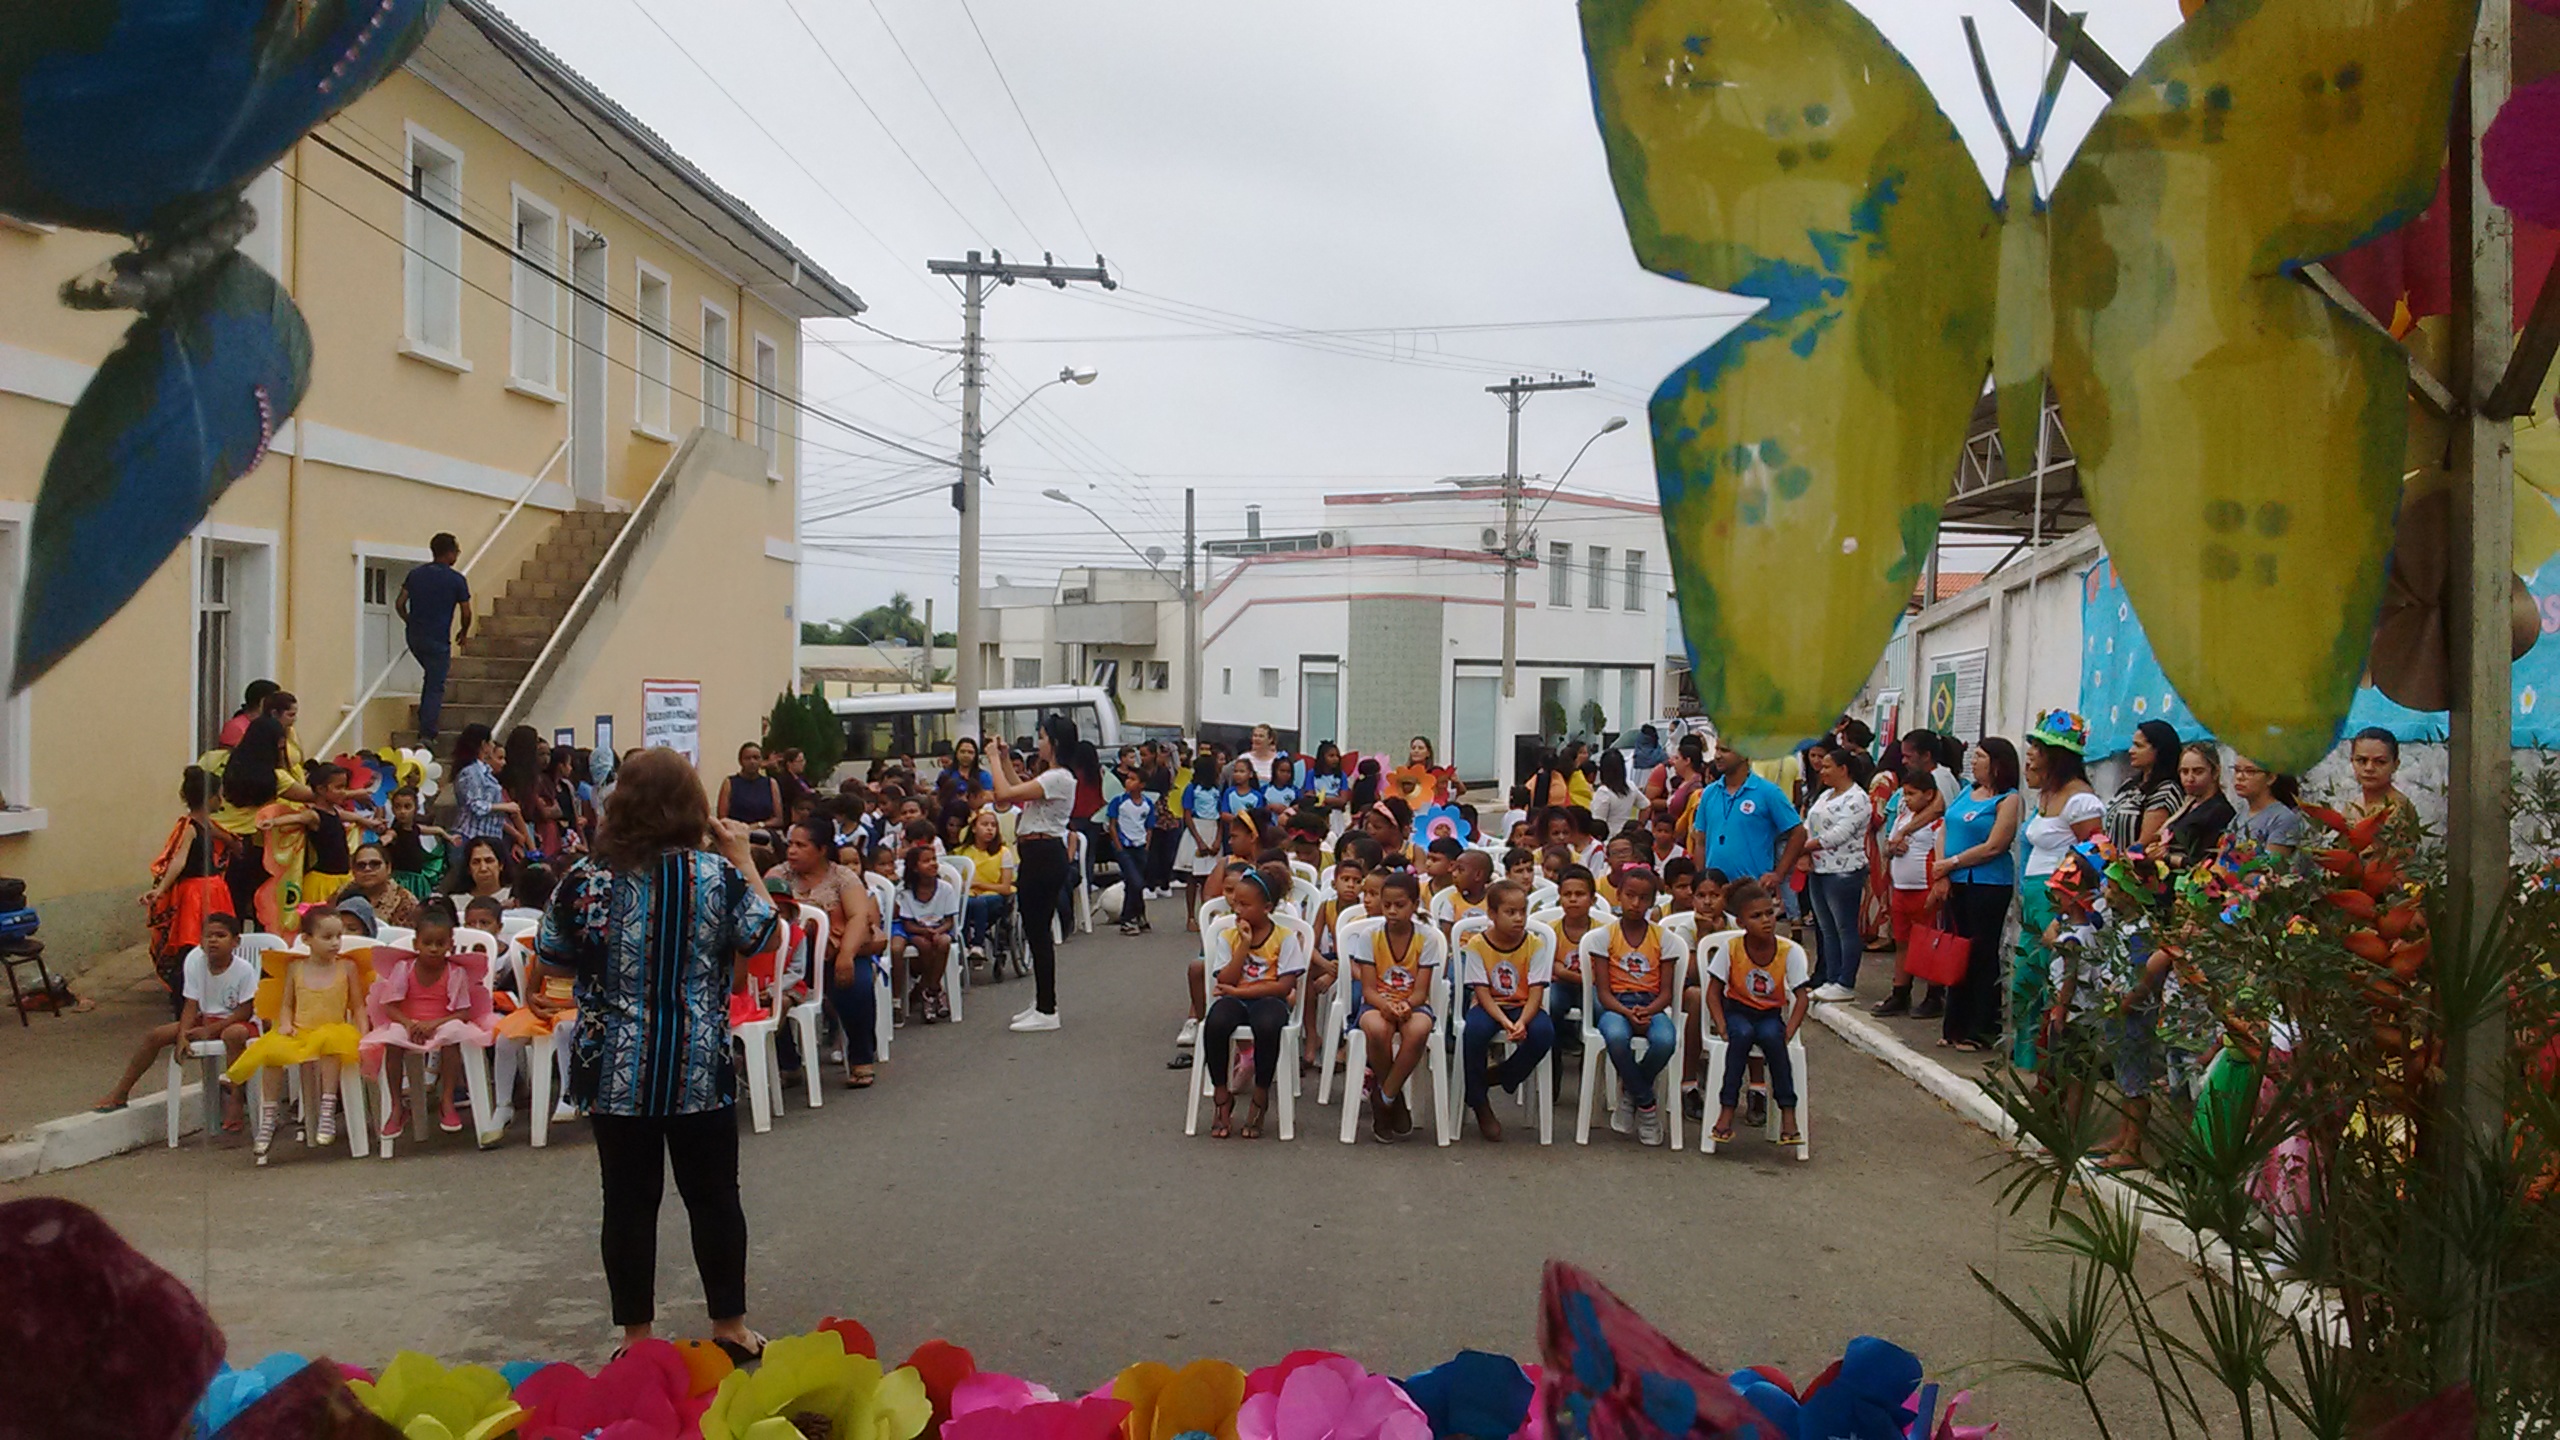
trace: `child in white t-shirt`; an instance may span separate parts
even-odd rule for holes
[[[1718,937],[1706,950],[1705,968],[1708,978],[1704,996],[1708,1022],[1728,1044],[1712,1139],[1720,1145],[1733,1139],[1746,1068],[1743,1061],[1755,1051],[1765,1060],[1773,1098],[1781,1113],[1780,1145],[1798,1143],[1797,1096],[1788,1049],[1808,1013],[1810,969],[1802,946],[1777,934],[1779,903],[1755,881],[1744,879],[1727,890],[1726,902],[1742,928]]]
[[[260,976],[260,951],[289,944],[285,937],[269,935],[241,937],[236,920],[224,913],[206,915],[199,946],[183,958],[180,1011],[177,1021],[155,1027],[143,1037],[117,1084],[92,1110],[103,1113],[124,1109],[132,1089],[165,1049],[202,1040],[220,1040],[226,1048],[225,1064],[235,1060],[257,1031],[252,1008]],[[245,1105],[240,1087],[225,1085],[224,1129],[235,1133],[242,1127]]]
[[[933,849],[920,843],[908,849],[904,881],[896,891],[892,927],[893,946],[913,945],[917,955],[910,977],[909,1010],[921,1012],[922,1022],[929,1024],[949,1017],[949,998],[945,984],[947,955],[964,901],[962,890],[942,877]]]
[[[1887,803],[1882,845],[1885,852],[1890,888],[1889,912],[1891,933],[1896,947],[1896,970],[1891,994],[1872,1011],[1879,1016],[1911,1015],[1923,1019],[1942,1016],[1945,1002],[1944,986],[1930,985],[1916,1011],[1911,1000],[1913,980],[1906,966],[1913,928],[1929,920],[1930,861],[1944,828],[1929,806],[1939,797],[1935,779],[1924,773],[1914,773]]]

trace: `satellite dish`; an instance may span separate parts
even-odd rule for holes
[[[1143,553],[1145,557],[1151,565],[1160,565],[1166,557],[1167,551],[1160,545],[1152,545],[1147,547]]]

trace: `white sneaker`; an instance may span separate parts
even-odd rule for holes
[[[1177,1048],[1190,1048],[1197,1044],[1202,1021],[1195,1018],[1186,1018],[1178,1032],[1176,1042]]]
[[[1055,1031],[1061,1028],[1059,1017],[1054,1012],[1044,1013],[1035,1011],[1014,1020],[1009,1027],[1012,1031],[1026,1033]]]
[[[1814,1000],[1825,1002],[1842,1002],[1854,1000],[1857,993],[1849,987],[1833,982],[1818,987],[1811,993]]]
[[[1622,1087],[1610,1120],[1612,1132],[1625,1134],[1634,1128],[1635,1118],[1635,1108],[1629,1093]]]
[[[1038,1014],[1038,1009],[1036,1002],[1027,1006],[1013,1017],[1011,1021],[1018,1022]]]
[[[1664,1139],[1664,1122],[1659,1105],[1645,1107],[1638,1112],[1637,1125],[1640,1143],[1646,1146],[1660,1146]]]
[[[572,1122],[580,1118],[580,1112],[564,1101],[556,1105],[551,1117],[551,1124],[561,1124]]]

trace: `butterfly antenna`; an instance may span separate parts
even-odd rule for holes
[[[1973,17],[1965,14],[1961,21],[1982,93],[2011,163],[2023,162],[2028,152],[2020,147],[2007,121]]]
[[[2051,117],[2061,89],[2068,75],[2086,16],[2065,12],[2050,36],[2055,50],[2042,87],[2026,141],[2024,154],[2032,155],[2040,148],[2041,138]],[[1976,64],[1981,65],[1981,55],[1977,46]]]

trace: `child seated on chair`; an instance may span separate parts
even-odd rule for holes
[[[540,863],[524,866],[511,890],[511,903],[500,912],[499,923],[491,932],[503,937],[507,926],[539,925],[556,884],[556,877],[550,866]]]
[[[340,952],[345,922],[334,910],[317,910],[305,917],[286,972],[274,1029],[248,1042],[224,1074],[236,1086],[262,1070],[262,1100],[253,1132],[253,1152],[259,1165],[266,1164],[283,1098],[286,1071],[294,1065],[317,1062],[317,1141],[325,1145],[335,1140],[338,1120],[338,1085],[342,1064],[359,1058],[358,1030],[353,1021],[359,1000],[357,967]]]
[[[1445,929],[1468,917],[1483,913],[1493,876],[1492,857],[1483,851],[1468,849],[1453,859],[1451,885],[1434,896],[1430,904],[1430,919]]]
[[[373,984],[367,1007],[372,1028],[362,1038],[362,1064],[367,1079],[383,1076],[387,1048],[422,1054],[459,1045],[486,1047],[492,1042],[490,994],[455,956],[450,912],[433,905],[418,920],[411,958],[395,960]],[[439,1066],[433,1087],[438,1129],[450,1135],[463,1129],[452,1093],[463,1066],[453,1056]],[[392,1065],[381,1134],[396,1139],[407,1127],[409,1110],[405,1056]],[[489,1117],[474,1117],[480,1129],[489,1130]]]
[[[1602,851],[1604,860],[1584,862],[1593,870],[1598,898],[1614,911],[1622,911],[1628,907],[1616,888],[1622,871],[1639,863],[1639,857],[1632,843],[1624,835],[1607,839]]]
[[[1506,881],[1492,886],[1488,893],[1489,928],[1470,933],[1462,943],[1462,979],[1470,996],[1461,1043],[1467,1102],[1483,1139],[1499,1142],[1503,1131],[1489,1104],[1492,1085],[1513,1091],[1532,1074],[1554,1045],[1554,1026],[1545,1009],[1544,993],[1551,978],[1552,956],[1527,927],[1526,892]],[[1511,1055],[1498,1067],[1489,1066],[1490,1048],[1498,1037],[1512,1045]]]
[[[1433,975],[1422,931],[1414,922],[1420,886],[1410,875],[1390,875],[1381,883],[1380,927],[1354,936],[1347,960],[1352,965],[1360,1000],[1358,1022],[1370,1051],[1369,1069],[1380,1078],[1370,1086],[1374,1137],[1383,1143],[1410,1134],[1414,1126],[1409,1106],[1402,1097],[1409,1078],[1425,1057],[1435,1021],[1430,1002]]]
[[[1693,909],[1694,891],[1698,868],[1695,862],[1679,855],[1658,868],[1667,895],[1657,898],[1654,918],[1659,919],[1672,914],[1691,913]]]
[[[1227,955],[1214,978],[1214,993],[1203,1025],[1203,1063],[1210,1065],[1215,1113],[1211,1136],[1223,1139],[1233,1133],[1247,1139],[1259,1138],[1280,1062],[1280,1037],[1292,1018],[1295,989],[1303,981],[1308,962],[1307,947],[1292,930],[1276,923],[1272,913],[1283,890],[1266,871],[1248,866],[1239,872],[1231,895],[1233,925],[1228,937]],[[1247,1027],[1253,1036],[1254,1105],[1240,1128],[1234,1126],[1229,1062],[1234,1032]]]
[[[442,877],[445,858],[453,839],[447,830],[423,822],[421,815],[422,797],[416,785],[402,785],[390,797],[390,826],[383,841],[395,882],[420,899],[432,894]]]
[[[1457,863],[1466,852],[1466,847],[1454,837],[1445,835],[1432,841],[1426,848],[1420,861],[1420,872],[1424,887],[1426,914],[1443,894],[1457,885]]]
[[[498,1018],[492,1027],[493,1037],[527,1043],[548,1035],[555,1043],[554,1059],[555,1075],[553,1120],[572,1120],[576,1113],[567,1098],[576,1021],[573,972],[544,965],[532,951],[531,937],[527,937],[526,952],[530,958],[524,968],[525,992],[516,1007]],[[503,1112],[512,1106],[515,1050],[510,1049],[501,1056],[493,1106]],[[438,921],[450,927],[447,913],[439,912]],[[444,1096],[450,1097],[450,1084],[439,1084]],[[445,944],[450,945],[450,928],[446,930]]]
[[[897,889],[891,931],[893,947],[912,945],[917,953],[910,974],[909,1009],[919,1012],[923,1024],[932,1024],[950,1016],[946,982],[948,954],[963,902],[957,888],[945,883],[932,847],[916,842],[906,852],[904,881]]]
[[[1514,843],[1503,853],[1503,878],[1521,886],[1526,891],[1535,889],[1541,878],[1534,852]]]
[[[1634,864],[1618,873],[1619,921],[1608,928],[1602,973],[1592,977],[1591,998],[1593,1019],[1621,1081],[1615,1128],[1623,1128],[1631,1117],[1641,1143],[1652,1147],[1663,1142],[1664,1128],[1654,1082],[1675,1056],[1679,1029],[1669,1012],[1678,1000],[1665,959],[1665,935],[1649,916],[1657,879],[1649,867]],[[1639,1034],[1647,1042],[1646,1054],[1639,1060],[1632,1049]]]
[[[1338,980],[1340,963],[1338,930],[1344,914],[1362,905],[1362,886],[1369,872],[1358,857],[1347,855],[1337,861],[1332,875],[1333,894],[1323,899],[1310,919],[1315,943],[1308,976],[1310,1002],[1329,994]],[[1302,1062],[1310,1064],[1321,1061],[1321,1025],[1311,1024],[1305,1028]]]
[[[1556,925],[1559,942],[1553,965],[1553,978],[1546,996],[1547,1007],[1562,1034],[1565,1019],[1584,1003],[1584,978],[1580,960],[1580,946],[1595,924],[1596,885],[1589,870],[1575,863],[1564,867],[1558,889],[1558,903],[1563,913]]]
[[[215,911],[203,916],[199,944],[182,960],[181,1009],[176,1022],[157,1026],[146,1033],[116,1085],[92,1110],[107,1113],[125,1108],[133,1088],[164,1050],[177,1045],[182,1064],[189,1059],[184,1048],[198,1041],[221,1041],[228,1062],[235,1062],[256,1033],[252,1007],[260,977],[257,961],[240,953],[239,923],[231,914]],[[235,1134],[242,1125],[244,1100],[236,1086],[225,1086],[223,1129]],[[165,1103],[178,1104],[177,1095],[171,1094]]]
[[[1685,1072],[1682,1099],[1685,1114],[1692,1120],[1704,1119],[1702,1084],[1704,1076],[1704,948],[1710,937],[1738,928],[1726,911],[1728,879],[1720,869],[1705,867],[1699,870],[1691,890],[1692,950],[1699,963],[1693,964],[1682,998]],[[1764,1080],[1760,1063],[1755,1057],[1750,1078],[1755,1087]]]
[[[462,927],[479,931],[495,936],[500,932],[504,923],[504,909],[494,896],[473,896],[465,902],[462,918]]]
[[[1186,1068],[1192,1063],[1191,1048],[1195,1046],[1207,1011],[1210,964],[1199,954],[1187,961],[1186,975],[1190,1006],[1186,1020],[1178,1032],[1176,1044],[1184,1052],[1176,1056],[1168,1068]],[[1199,908],[1198,921],[1203,925],[1221,915],[1233,913],[1233,893],[1242,871],[1251,868],[1245,860],[1219,860],[1217,868],[1203,880],[1204,897]]]
[[[1755,1055],[1765,1060],[1775,1101],[1781,1111],[1781,1144],[1797,1143],[1800,1133],[1796,1111],[1797,1097],[1788,1051],[1809,1009],[1810,965],[1800,944],[1778,936],[1779,904],[1756,880],[1744,879],[1731,886],[1725,898],[1740,922],[1740,932],[1724,934],[1707,947],[1705,1003],[1709,1022],[1727,1044],[1718,1115],[1711,1135],[1716,1144],[1731,1142],[1745,1075],[1744,1057]]]

